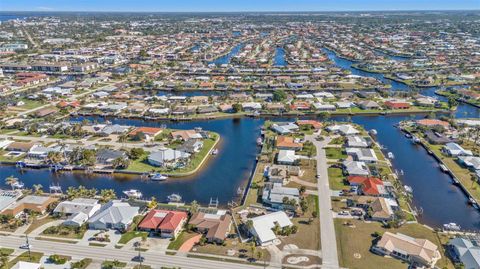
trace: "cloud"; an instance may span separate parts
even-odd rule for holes
[[[39,6],[35,8],[40,11],[51,11],[55,9],[51,7],[49,7],[43,6]]]

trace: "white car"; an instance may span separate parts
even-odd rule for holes
[[[20,245],[20,249],[31,249],[32,247],[32,245],[28,244],[22,244],[24,245]]]

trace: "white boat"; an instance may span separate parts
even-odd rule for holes
[[[413,193],[413,188],[411,186],[405,185],[404,186],[405,191],[409,193]]]
[[[211,154],[213,155],[217,155],[219,151],[217,150],[219,149],[214,149]]]
[[[405,137],[408,138],[412,138],[412,135],[408,133],[405,133]]]
[[[412,136],[412,142],[415,143],[420,143],[420,139],[418,137],[414,136]]]
[[[163,181],[168,179],[168,177],[160,173],[155,173],[151,175],[150,178],[153,181]]]
[[[394,154],[392,152],[388,152],[387,154],[388,158],[393,159],[394,159]]]
[[[172,194],[167,197],[168,202],[179,202],[183,199],[182,198],[179,194]]]
[[[443,164],[440,164],[439,166],[442,171],[444,172],[448,172],[448,168]]]
[[[261,137],[258,137],[256,141],[256,142],[258,146],[262,146],[263,145],[263,141]]]
[[[446,223],[448,224],[443,224],[443,228],[446,230],[455,231],[460,231],[461,227],[458,224],[454,223]]]
[[[142,197],[142,193],[139,191],[135,189],[132,189],[128,190],[122,192],[130,198],[140,199]]]
[[[24,183],[20,181],[16,182],[15,182],[11,184],[12,188],[17,189],[23,189],[24,187]]]
[[[372,135],[377,135],[377,130],[376,129],[372,129],[368,132]]]

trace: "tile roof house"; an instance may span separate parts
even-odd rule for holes
[[[378,161],[378,159],[373,149],[367,148],[346,148],[346,151],[347,155],[352,156],[354,160],[358,161],[362,161],[368,163],[374,163]]]
[[[0,214],[17,216],[18,215],[25,210],[30,210],[41,214],[45,213],[49,205],[57,201],[59,199],[54,197],[50,196],[28,195],[19,200],[14,203],[12,203],[1,212]]]
[[[463,268],[467,269],[471,269],[480,268],[480,247],[477,242],[470,240],[466,238],[457,237],[452,239],[448,242],[448,246],[450,247],[452,256],[454,262],[463,264]]]
[[[153,138],[161,133],[163,130],[162,128],[148,127],[137,127],[128,133],[128,136],[133,137],[135,137],[137,134],[142,133],[145,135]]]
[[[56,208],[54,209],[53,213],[57,214],[61,214],[66,216],[69,218],[62,224],[69,226],[80,226],[84,223],[99,210],[101,206],[98,201],[99,200],[94,199],[80,198],[76,198],[70,201],[64,201],[58,204]]]
[[[171,132],[171,135],[173,139],[181,140],[186,141],[190,139],[202,139],[203,137],[201,134],[194,130],[178,130],[180,131],[175,131]]]
[[[281,228],[292,226],[293,224],[288,217],[285,212],[281,211],[276,212],[272,213],[252,218],[251,220],[253,224],[250,232],[256,236],[257,241],[261,246],[265,246],[273,243],[273,241],[278,238],[272,230],[277,224]]]
[[[368,176],[370,173],[367,165],[363,162],[356,161],[350,160],[346,160],[341,164],[343,165],[343,169],[348,175],[353,176]]]
[[[429,240],[413,238],[400,233],[394,234],[386,231],[379,241],[371,248],[373,252],[383,255],[388,255],[411,263],[418,266],[424,266],[428,268],[433,268],[435,264],[441,257],[440,253],[437,246]]]
[[[89,228],[102,230],[111,229],[126,230],[133,221],[133,219],[139,212],[139,207],[134,207],[127,203],[117,200],[113,200],[104,205],[87,221]]]
[[[161,237],[170,238],[175,238],[181,230],[186,221],[188,217],[186,212],[179,211],[161,210],[157,210],[153,209],[143,219],[137,227],[138,229],[146,231],[154,232],[159,233]]]
[[[225,239],[231,228],[232,216],[225,214],[219,214],[220,212],[216,214],[208,214],[203,212],[199,212],[194,214],[191,218],[189,223],[194,226],[196,230],[202,233],[206,233],[206,238],[209,242],[213,242],[222,243]]]
[[[445,128],[449,128],[450,124],[446,121],[444,121],[436,119],[421,119],[416,121],[416,124],[420,126],[431,127],[440,126]]]
[[[303,146],[303,144],[301,143],[297,143],[293,137],[283,136],[278,136],[276,140],[276,146],[278,149],[291,150],[301,150]]]
[[[411,105],[407,102],[397,101],[387,101],[383,103],[387,108],[392,109],[409,109]]]
[[[316,130],[321,129],[323,125],[322,123],[315,120],[298,120],[297,119],[296,124],[301,127],[302,126],[310,126]]]
[[[372,196],[388,196],[388,192],[386,189],[382,180],[378,178],[373,177],[357,176],[349,176],[348,175],[347,180],[351,186],[360,186],[359,190],[361,194]]]
[[[454,157],[459,156],[471,156],[473,155],[472,151],[468,150],[466,150],[462,147],[459,145],[455,143],[448,143],[441,149],[447,154]]]
[[[294,150],[279,150],[278,154],[277,155],[277,162],[278,164],[293,165],[299,158],[300,157],[296,155]]]
[[[171,149],[169,148],[163,148],[165,149],[160,149],[157,151],[151,153],[148,157],[148,161],[151,165],[156,166],[162,167],[167,166],[174,166],[178,163],[182,161],[186,161],[191,155],[191,154],[183,151]]]

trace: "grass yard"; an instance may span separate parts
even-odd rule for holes
[[[408,224],[404,225],[398,229],[386,229],[381,227],[381,224],[376,222],[368,223],[356,220],[350,220],[334,219],[336,231],[338,252],[340,261],[340,266],[355,269],[364,269],[377,268],[380,263],[382,268],[397,269],[406,269],[408,265],[399,260],[380,256],[370,252],[370,248],[375,238],[371,235],[376,232],[382,234],[386,231],[394,233],[399,232],[409,236],[428,239],[441,248],[441,243],[435,232],[419,224]],[[454,268],[450,261],[446,258],[444,253],[441,250],[442,258],[436,265],[439,268]],[[347,221],[353,225],[353,228],[343,224]],[[353,256],[357,253],[356,257]]]
[[[86,225],[79,227],[74,227],[70,226],[58,225],[59,226],[54,226],[48,228],[42,232],[42,235],[49,236],[64,238],[75,239],[82,239],[87,229]]]
[[[192,232],[182,231],[173,242],[172,240],[168,246],[168,249],[174,250],[178,250],[182,245],[185,242],[189,239],[199,234]]]
[[[314,160],[300,160],[301,170],[303,170],[303,174],[304,175],[300,176],[300,179],[305,181],[315,183],[317,182],[316,173],[316,161]]]
[[[328,168],[328,173],[330,189],[335,190],[342,190],[347,188],[348,186],[344,184],[344,181],[345,177],[343,174],[342,169],[338,168]]]
[[[344,159],[348,156],[344,153],[342,148],[325,148],[325,152],[326,152],[327,159]]]
[[[24,252],[8,263],[8,268],[11,268],[20,261],[31,262],[36,263],[40,262],[40,260],[43,256],[45,254],[38,252],[31,252],[29,256],[28,250],[27,252]]]
[[[51,216],[49,216],[39,219],[37,219],[33,220],[33,221],[30,225],[25,232],[25,234],[28,234],[35,230],[41,226],[52,221],[57,220]]]
[[[227,256],[227,250],[235,250],[235,255],[231,257],[240,257],[247,258],[252,257],[251,246],[249,243],[242,243],[236,239],[225,239],[225,245],[207,244],[203,246],[195,245],[190,253],[199,253],[220,255]],[[257,247],[255,252],[261,251],[263,252],[263,256],[267,261],[270,260],[270,256],[269,252],[265,249],[260,249],[262,248]],[[241,250],[246,252],[242,253],[240,252]],[[193,251],[194,248],[197,251]],[[256,259],[256,254],[255,257]]]
[[[119,260],[115,260],[113,261],[105,261],[101,264],[101,268],[103,269],[118,268],[123,268],[127,266],[127,263],[118,261]]]
[[[125,244],[127,243],[134,238],[139,237],[145,238],[146,239],[148,235],[148,232],[136,231],[136,228],[137,226],[143,218],[143,216],[139,215],[140,216],[136,216],[133,220],[133,222],[130,226],[128,231],[122,234],[121,238],[120,239],[117,243],[121,244]]]
[[[74,269],[84,269],[88,267],[91,263],[92,261],[93,260],[89,258],[85,258],[81,260],[76,262],[72,262],[71,264],[71,268]]]
[[[6,248],[0,248],[0,256],[5,255],[11,255],[14,251],[14,249]]]

